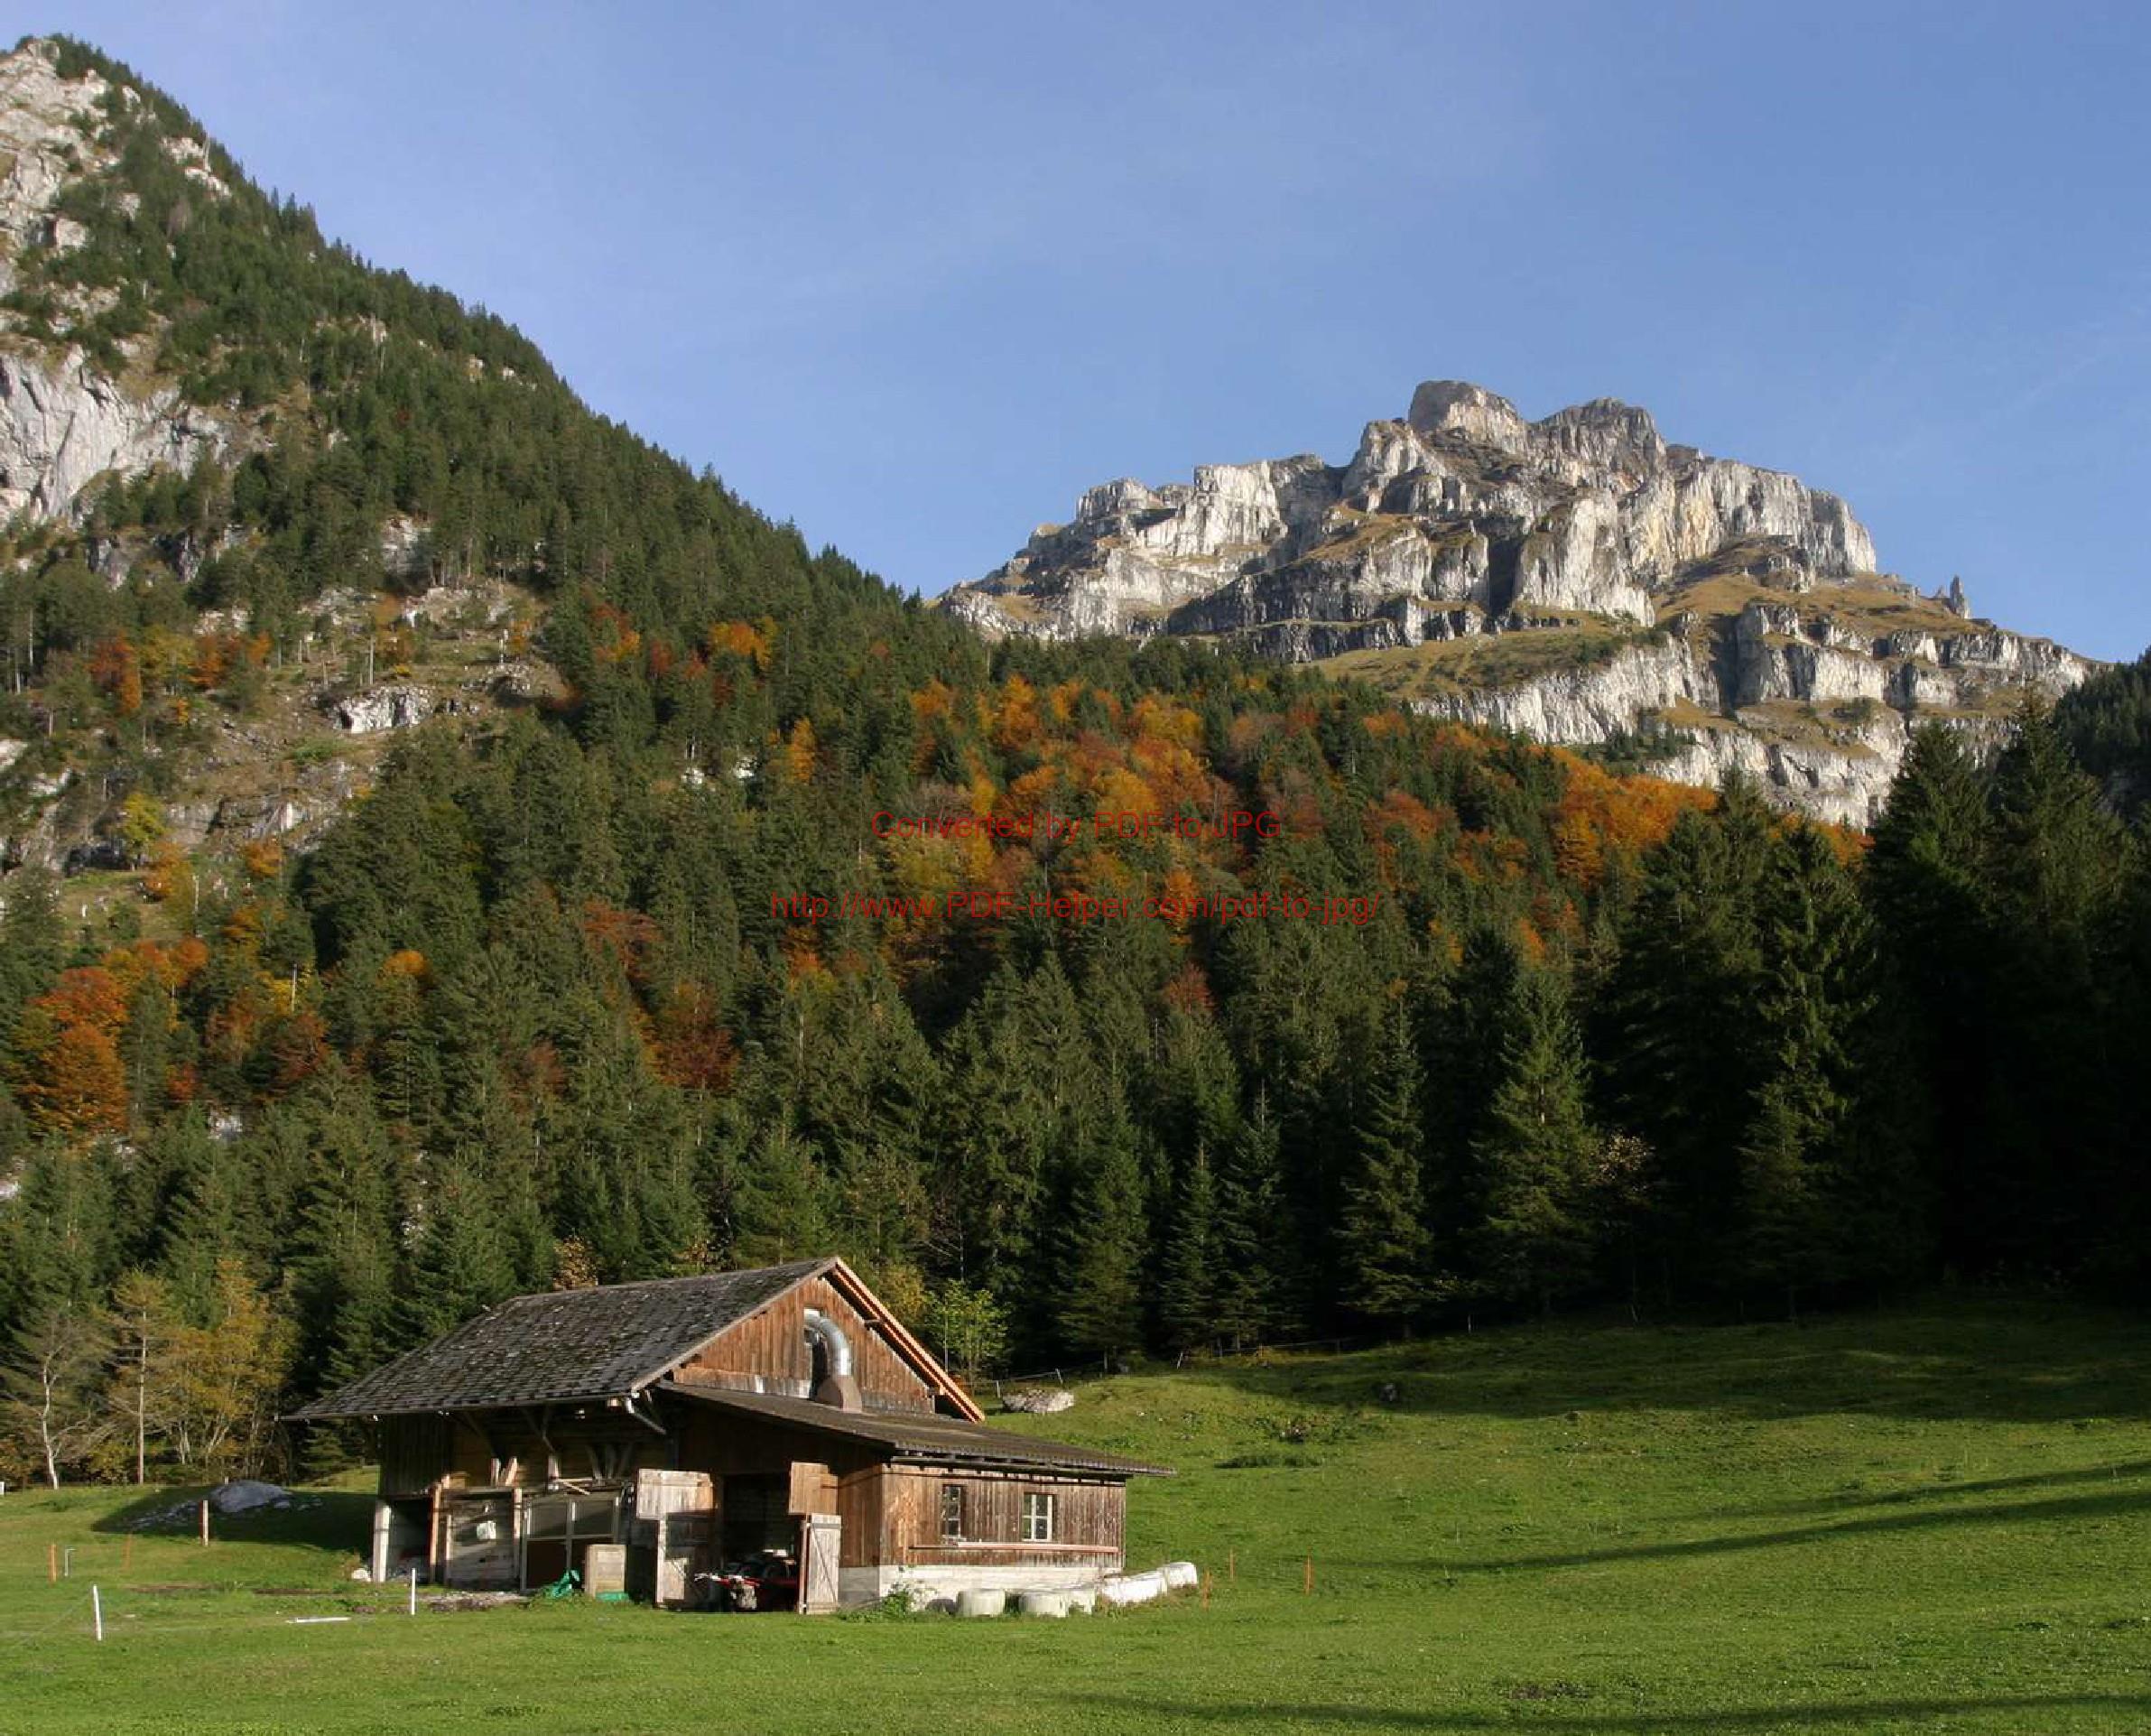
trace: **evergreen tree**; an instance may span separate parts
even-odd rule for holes
[[[516,1273],[496,1215],[496,1202],[476,1175],[457,1161],[439,1163],[419,1202],[419,1224],[409,1252],[401,1314],[402,1332],[407,1341],[421,1342],[437,1336],[516,1292]]]
[[[1218,1325],[1217,1300],[1220,1284],[1220,1240],[1216,1188],[1205,1147],[1198,1142],[1185,1167],[1176,1203],[1171,1237],[1164,1252],[1158,1310],[1163,1341],[1169,1350],[1183,1351],[1213,1341]]]
[[[1386,1007],[1377,1044],[1372,1044],[1354,1135],[1355,1159],[1338,1227],[1337,1253],[1341,1304],[1351,1315],[1386,1332],[1409,1327],[1419,1319],[1436,1292],[1423,1216],[1419,1063],[1406,1014],[1400,1000]]]
[[[1535,1304],[1544,1312],[1586,1280],[1592,1265],[1590,1193],[1599,1140],[1588,1114],[1583,1046],[1562,983],[1549,970],[1529,970],[1516,978],[1501,1051],[1503,1077],[1490,1106],[1479,1149],[1486,1214],[1479,1233],[1480,1280],[1496,1296]]]
[[[1771,1047],[1768,1072],[1758,1092],[1749,1134],[1742,1148],[1743,1277],[1776,1290],[1794,1314],[1799,1287],[1826,1286],[1846,1275],[1848,1251],[1839,1173],[1852,1146],[1851,1123],[1859,1109],[1856,1043],[1876,1004],[1871,989],[1871,936],[1856,893],[1826,839],[1803,827],[1780,847],[1769,892],[1765,967],[1767,986],[1758,1009],[1758,1026]]]
[[[1985,1105],[1995,1032],[1987,1008],[1998,988],[1988,871],[1992,854],[1991,822],[1984,779],[1956,735],[1938,724],[1915,730],[1877,829],[1863,882],[1889,969],[1885,990],[1892,1020],[1906,1033],[1908,1063],[1898,1088],[1920,1100],[1932,1132],[1921,1154],[1927,1191],[1938,1201],[1942,1244],[1949,1258],[1986,1265],[2007,1210],[1997,1211],[2005,1179],[1994,1173]]]
[[[1072,1351],[1099,1356],[1110,1361],[1140,1344],[1143,1321],[1142,1267],[1145,1247],[1142,1176],[1131,1137],[1117,1130],[1098,1140],[1089,1151],[1070,1199],[1061,1239],[1058,1323],[1061,1341]]]
[[[1217,1281],[1213,1305],[1215,1336],[1236,1349],[1261,1342],[1290,1329],[1299,1321],[1298,1302],[1302,1276],[1293,1258],[1276,1122],[1269,1111],[1266,1092],[1258,1089],[1255,1102],[1235,1135],[1217,1182]]]

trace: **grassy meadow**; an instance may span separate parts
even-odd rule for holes
[[[403,1614],[400,1593],[348,1581],[368,1519],[364,1479],[307,1492],[314,1505],[220,1525],[206,1551],[187,1529],[128,1528],[184,1490],[11,1490],[0,1502],[0,1731],[30,1732],[545,1731],[2136,1731],[2151,1725],[2151,1323],[2058,1302],[1941,1299],[1918,1307],[1788,1326],[1509,1328],[1378,1351],[1119,1377],[1083,1387],[1077,1409],[1035,1427],[1176,1464],[1175,1480],[1138,1483],[1131,1498],[1131,1565],[1190,1556],[1211,1575],[1211,1595],[1060,1623],[920,1617],[723,1618],[576,1604]],[[51,1544],[74,1548],[72,1578],[47,1583]],[[106,1642],[89,1634],[90,1583],[105,1595]]]

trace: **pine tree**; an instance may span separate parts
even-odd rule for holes
[[[1123,1128],[1109,1128],[1093,1143],[1073,1187],[1061,1241],[1058,1321],[1059,1338],[1071,1351],[1099,1356],[1110,1361],[1140,1344],[1143,1311],[1141,1276],[1145,1243],[1141,1170],[1131,1138]]]
[[[460,1163],[450,1159],[439,1164],[419,1203],[420,1223],[408,1257],[400,1327],[407,1341],[431,1340],[516,1292],[515,1272],[496,1218],[496,1202],[477,1178]]]
[[[2018,1208],[2001,1200],[2015,1184],[1995,1173],[1986,1102],[1997,1033],[1988,1007],[1999,991],[1989,872],[1993,847],[1986,782],[1956,734],[1937,724],[1915,730],[1877,829],[1863,881],[1890,970],[1885,986],[1892,1018],[1905,1034],[1906,1060],[1899,1091],[1916,1100],[1930,1130],[1919,1154],[1927,1191],[1936,1200],[1943,1250],[1950,1258],[1985,1266],[2000,1227]]]
[[[1986,1081],[1986,1130],[1997,1186],[1991,1200],[1994,1255],[2005,1262],[2066,1271],[2081,1259],[2103,1214],[2130,1192],[2139,1157],[2119,1135],[2128,1111],[2120,1055],[2109,1047],[2118,981],[2112,964],[2135,844],[2103,806],[2095,782],[2074,765],[2044,706],[2028,701],[1995,772],[1990,868],[1998,992],[1986,1007],[1995,1042]]]
[[[1590,1193],[1599,1140],[1589,1118],[1582,1044],[1561,981],[1548,970],[1525,970],[1516,981],[1501,1051],[1503,1079],[1494,1096],[1478,1151],[1486,1214],[1479,1236],[1482,1281],[1496,1296],[1533,1302],[1544,1312],[1589,1282],[1592,1262]]]
[[[829,1183],[811,1147],[794,1134],[782,1128],[768,1137],[741,1170],[734,1202],[734,1253],[740,1264],[774,1264],[824,1255],[833,1244],[834,1202]]]
[[[1766,944],[1766,988],[1758,1008],[1758,1025],[1771,1045],[1767,1073],[1757,1093],[1749,1135],[1742,1148],[1742,1276],[1776,1290],[1795,1314],[1800,1286],[1828,1285],[1845,1275],[1848,1252],[1838,1182],[1851,1141],[1858,1035],[1872,1011],[1871,933],[1853,888],[1826,839],[1803,827],[1780,847],[1771,881]]]
[[[1378,1043],[1372,1046],[1354,1133],[1354,1165],[1346,1186],[1337,1239],[1341,1303],[1349,1314],[1385,1332],[1408,1327],[1419,1319],[1437,1289],[1429,1268],[1430,1250],[1423,1218],[1419,1062],[1402,1001],[1386,1007]]]
[[[1255,1102],[1235,1135],[1217,1181],[1217,1237],[1218,1278],[1213,1306],[1215,1336],[1237,1349],[1264,1341],[1297,1323],[1301,1274],[1293,1259],[1277,1124],[1269,1110],[1266,1091],[1258,1089]]]
[[[1198,1142],[1185,1167],[1175,1205],[1172,1235],[1164,1253],[1158,1311],[1163,1341],[1168,1350],[1185,1351],[1214,1341],[1217,1330],[1217,1299],[1221,1273],[1217,1192],[1206,1148]]]

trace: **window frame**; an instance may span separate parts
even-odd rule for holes
[[[1024,1496],[1022,1513],[1023,1541],[1027,1544],[1049,1544],[1056,1541],[1057,1519],[1057,1499],[1053,1492],[1042,1490],[1026,1490]]]
[[[959,1544],[964,1540],[964,1522],[966,1501],[966,1492],[962,1483],[944,1481],[941,1486],[940,1539],[943,1545]]]

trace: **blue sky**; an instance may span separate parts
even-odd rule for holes
[[[2151,451],[2151,154],[2142,121],[2151,8],[2079,5],[1561,5],[823,6],[163,4],[73,0],[7,32],[62,27],[98,42],[192,108],[263,182],[296,193],[362,253],[491,306],[526,330],[590,402],[894,580],[932,592],[987,571],[1099,479],[1183,478],[1196,463],[1315,451],[1342,462],[1367,419],[1401,413],[1420,378],[1468,377],[1535,414],[1601,395],[1647,405],[1669,438],[1781,469],[1845,495],[1874,531],[1885,565],[1930,589],[1961,573],[1979,613],[2112,657],[2151,643],[2144,505]]]

